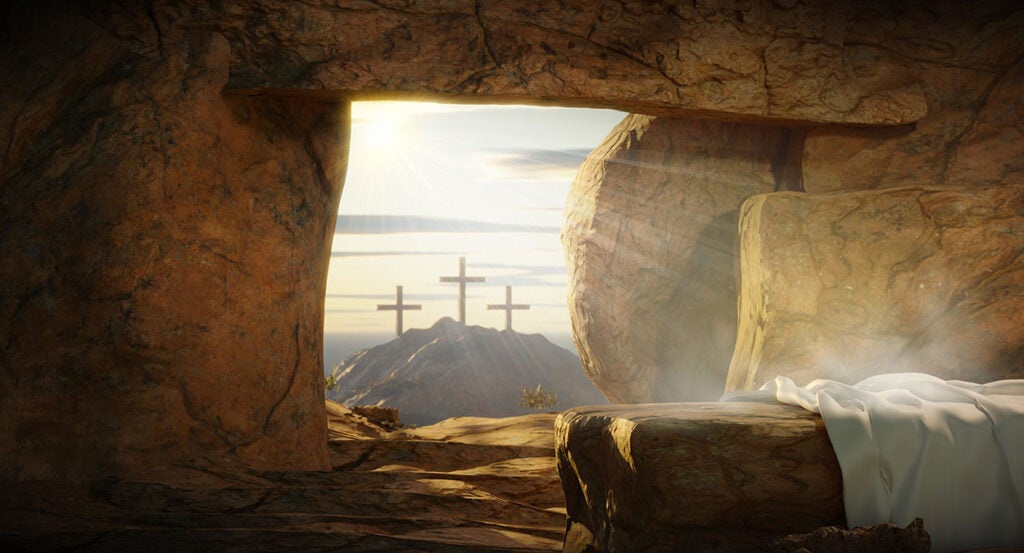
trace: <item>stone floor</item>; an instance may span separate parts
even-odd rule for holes
[[[198,551],[339,551],[480,552],[561,551],[565,520],[564,502],[555,467],[552,436],[554,415],[548,414],[500,419],[458,418],[420,429],[386,432],[369,424],[352,424],[345,411],[335,408],[329,415],[333,472],[236,474],[198,473],[186,483],[136,482],[107,479],[81,491],[46,482],[25,483],[0,490],[0,550],[105,552],[122,551],[173,552]]]
[[[153,552],[501,552],[562,551],[566,528],[565,551],[691,551],[742,552],[928,551],[927,532],[919,525],[843,531],[840,474],[820,419],[794,408],[769,405],[663,404],[577,408],[562,415],[544,414],[498,419],[460,417],[422,428],[389,432],[329,402],[328,423],[333,471],[226,474],[192,467],[174,473],[163,472],[146,481],[103,480],[81,490],[50,482],[30,482],[0,487],[0,551]],[[558,469],[568,481],[564,495]]]

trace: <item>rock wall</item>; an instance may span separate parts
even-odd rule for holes
[[[982,382],[1024,376],[1024,218],[1024,185],[963,190],[918,187],[832,194],[766,194],[748,200],[741,215],[742,275],[739,334],[728,381],[729,391],[755,388],[779,375],[789,376],[802,386],[819,377],[853,383],[872,375],[895,372],[924,372],[945,378]]]
[[[619,124],[581,166],[566,205],[563,234],[569,272],[569,303],[575,341],[587,374],[610,401],[626,403],[661,401],[714,400],[721,396],[736,334],[736,280],[734,266],[738,206],[753,194],[796,186],[785,168],[800,165],[789,157],[793,142],[800,144],[799,132],[753,125],[632,115]]]
[[[330,243],[346,160],[348,114],[346,105],[270,97],[223,96],[231,53],[227,41],[215,34],[192,34],[165,41],[158,51],[140,54],[83,18],[38,16],[15,8],[0,71],[5,100],[0,105],[3,159],[0,178],[0,479],[87,479],[102,473],[136,474],[162,466],[249,467],[271,469],[323,469],[328,467],[321,367],[322,305]]]
[[[1024,182],[1024,74],[1023,18],[1018,14],[1008,18],[1005,24],[1014,23],[1010,36],[976,45],[976,54],[966,58],[955,56],[942,63],[921,61],[915,70],[926,90],[929,114],[916,124],[884,130],[856,128],[815,128],[808,133],[803,159],[804,182],[808,192],[820,192],[888,188],[915,185],[933,185],[974,187]],[[934,45],[952,51],[955,45],[938,42]],[[1006,51],[1004,39],[1015,45],[1017,50]]]
[[[319,372],[323,285],[331,230],[344,169],[347,123],[340,100],[392,97],[613,107],[639,112],[810,126],[800,175],[767,179],[760,152],[750,186],[814,180],[834,189],[899,184],[940,174],[946,184],[1019,180],[1019,68],[1024,10],[1009,0],[962,3],[756,2],[737,3],[473,1],[283,2],[276,0],[97,2],[17,0],[0,11],[0,240],[0,480],[57,477],[73,479],[186,463],[283,469],[324,467],[326,458]],[[647,377],[616,398],[632,401],[663,380]],[[706,204],[715,213],[736,209],[714,198]],[[701,386],[669,382],[668,390]]]
[[[776,164],[751,172],[711,147],[702,150],[638,135],[626,141],[622,128],[615,129],[582,167],[569,201],[564,239],[570,264],[570,299],[577,342],[585,368],[609,399],[622,402],[673,401],[717,398],[731,354],[727,343],[735,326],[731,310],[736,300],[728,268],[737,263],[729,245],[735,216],[721,218],[714,251],[694,254],[680,247],[679,236],[697,236],[711,227],[706,217],[724,212],[721,206],[701,211],[665,195],[661,187],[670,180],[682,182],[691,177],[674,170],[679,164],[702,165],[700,195],[710,203],[743,200],[736,190],[780,190],[791,189],[815,193],[914,186],[974,187],[1024,184],[1024,57],[1024,12],[1019,7],[996,2],[973,5],[933,4],[928,9],[904,3],[892,14],[877,6],[841,7],[828,18],[827,34],[861,78],[881,83],[896,78],[894,62],[919,85],[928,111],[917,123],[887,127],[822,126],[808,120],[801,125],[761,131],[787,133],[788,138],[765,139],[766,149],[780,151]],[[776,52],[787,42],[779,39],[764,52],[786,60],[795,71],[814,48],[804,43],[784,56]],[[659,119],[649,127],[705,125],[705,144],[730,145],[712,130],[715,124]],[[627,159],[632,155],[644,158],[630,173],[605,169],[614,155]],[[787,83],[791,85],[836,77],[810,71]],[[627,261],[621,252],[646,252]],[[836,100],[842,92],[817,98]],[[888,232],[866,220],[867,228]],[[781,153],[780,141],[788,142],[788,150]],[[759,271],[752,263],[745,271]],[[981,371],[970,378],[985,378]]]

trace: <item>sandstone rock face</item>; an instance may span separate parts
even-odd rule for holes
[[[1024,12],[1018,8],[999,14],[978,37],[970,38],[956,31],[926,35],[929,39],[920,39],[917,50],[905,43],[899,54],[916,59],[913,70],[922,84],[928,104],[928,115],[916,124],[888,129],[825,127],[811,129],[808,133],[803,159],[804,182],[807,192],[819,192],[927,185],[965,186],[969,187],[1024,183],[1024,135],[1024,60],[1020,57],[1024,48]],[[981,15],[996,5],[971,5],[975,15]],[[875,47],[864,53],[882,56]],[[865,57],[862,63],[872,63],[872,57]],[[882,27],[878,33],[891,32]]]
[[[396,429],[403,426],[397,409],[377,406],[354,406],[351,411],[357,415],[364,417],[369,421],[384,428],[392,429]]]
[[[785,172],[792,141],[799,145],[799,134],[785,129],[728,123],[631,115],[621,122],[581,166],[567,201],[562,233],[569,269],[569,303],[575,339],[585,370],[601,391],[614,403],[716,399],[723,393],[725,376],[734,345],[736,292],[734,266],[737,212],[742,201],[751,195],[799,185]]]
[[[552,101],[652,113],[678,110],[737,114],[745,118],[888,125],[910,123],[924,116],[926,105],[908,60],[887,53],[883,44],[892,37],[867,33],[882,20],[896,22],[894,33],[902,43],[912,40],[910,33],[946,31],[923,13],[912,17],[890,10],[865,9],[855,2],[752,3],[730,5],[573,0],[554,3],[541,0],[518,0],[511,2],[310,2],[285,4],[275,0],[216,2],[155,2],[147,12],[140,7],[133,20],[96,11],[96,17],[115,33],[139,32],[155,21],[158,32],[167,37],[194,26],[212,27],[229,39],[233,54],[230,88],[330,91],[368,95],[399,94],[514,101]],[[876,58],[866,65],[856,53],[871,46]],[[158,39],[150,29],[147,39]]]
[[[777,375],[789,376],[802,386],[815,378],[829,378],[851,383],[881,373],[919,371],[945,378],[982,382],[1024,376],[1024,210],[1024,185],[959,190],[923,187],[820,195],[785,193],[760,195],[746,202],[741,219],[742,275],[738,340],[728,380],[728,390],[754,389]]]
[[[876,182],[903,183],[942,175],[945,183],[1008,182],[1019,178],[1019,140],[1015,140],[1023,11],[1012,1],[957,3],[757,2],[724,6],[609,1],[405,2],[156,1],[143,3],[50,1],[17,2],[0,15],[0,240],[0,479],[81,478],[112,472],[130,473],[163,464],[200,462],[222,467],[313,468],[326,466],[319,369],[322,295],[328,244],[345,164],[345,115],[327,100],[394,97],[608,106],[638,112],[808,124],[902,125],[888,130],[810,129],[803,180],[848,189],[868,166]],[[835,151],[863,160],[848,165]],[[643,391],[614,397],[644,397]]]
[[[86,479],[111,472],[128,475],[162,466],[186,464],[274,469],[320,469],[328,467],[321,367],[322,311],[327,259],[346,162],[347,106],[299,99],[223,97],[231,55],[228,43],[216,34],[195,34],[149,55],[135,53],[85,19],[19,18],[2,59],[3,119],[12,133],[5,133],[0,182],[0,479]]]
[[[569,518],[565,552],[602,551],[764,551],[772,540],[791,534],[809,532],[821,526],[844,525],[841,473],[821,418],[798,408],[776,404],[726,403],[688,403],[575,408],[560,415],[555,424],[556,453]]]

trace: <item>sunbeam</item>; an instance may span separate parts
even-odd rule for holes
[[[455,315],[455,290],[438,282],[439,276],[451,273],[459,256],[466,256],[469,268],[487,279],[467,293],[467,323],[498,328],[504,327],[503,313],[485,309],[504,298],[504,285],[514,285],[516,298],[537,306],[516,314],[516,329],[544,333],[563,346],[572,347],[566,301],[564,256],[559,237],[563,205],[577,167],[623,116],[621,112],[602,110],[398,102],[354,102],[350,160],[332,252],[325,320],[325,341],[339,335],[382,335],[392,328],[395,320],[375,311],[380,295],[392,294],[395,285],[403,285],[406,296],[424,307],[404,314],[406,328],[428,327],[441,317]],[[326,367],[341,360],[325,356]]]

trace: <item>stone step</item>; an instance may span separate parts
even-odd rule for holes
[[[565,519],[564,511],[499,497],[448,476],[419,473],[309,473],[269,473],[251,479],[250,485],[196,489],[180,488],[158,483],[108,480],[79,495],[31,485],[9,487],[5,507],[8,515],[0,526],[0,550],[49,551],[279,551],[283,550],[380,551],[556,551],[561,548]]]
[[[361,470],[366,471],[390,465],[413,464],[417,469],[442,471],[461,470],[511,459],[535,457],[552,457],[554,453],[553,447],[477,444],[428,440],[401,440],[370,439],[366,440],[331,441],[330,446],[332,468],[336,471]]]
[[[392,519],[408,518],[414,520],[500,520],[508,524],[547,525],[562,529],[565,518],[556,511],[496,495],[484,488],[446,477],[437,478],[427,474],[397,474],[397,478],[387,479],[390,474],[379,475],[365,474],[366,482],[350,483],[327,481],[321,484],[203,489],[180,489],[157,483],[122,482],[98,492],[103,502],[130,514],[130,519],[153,524],[169,516],[176,525],[188,519],[216,521],[221,516],[231,521],[231,515],[254,514],[315,514]],[[560,501],[552,507],[562,506]]]

